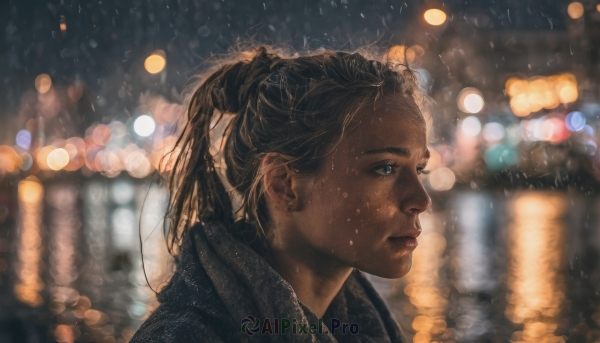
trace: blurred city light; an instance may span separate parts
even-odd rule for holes
[[[554,333],[558,327],[557,317],[560,313],[565,291],[563,280],[559,272],[564,251],[564,228],[561,220],[567,205],[563,196],[559,194],[543,192],[528,192],[517,196],[510,204],[510,210],[514,216],[509,229],[509,240],[510,264],[507,284],[511,292],[507,298],[509,305],[506,309],[505,316],[515,324],[524,324],[523,329],[513,333],[512,340],[522,342],[564,342],[564,337],[556,337]]]
[[[60,25],[60,30],[63,35],[66,34],[67,28],[66,20],[64,16],[61,16],[60,18],[60,22],[59,27]]]
[[[394,46],[393,46],[388,50],[387,57],[388,60],[395,63],[406,63],[406,46],[402,45],[396,45]]]
[[[458,95],[457,100],[457,104],[460,110],[466,113],[479,113],[483,109],[484,105],[484,101],[482,96],[480,92],[476,89],[471,87],[467,87],[462,90]]]
[[[147,115],[142,115],[137,118],[136,119],[134,123],[134,130],[137,135],[143,137],[147,137],[151,135],[155,130],[156,125],[153,119],[153,118]]]
[[[473,116],[469,116],[464,119],[461,124],[461,130],[464,135],[473,137],[478,135],[480,133],[481,129],[481,123],[477,117]]]
[[[37,76],[35,80],[35,86],[37,90],[40,94],[44,94],[48,92],[52,86],[52,82],[50,77],[49,75],[44,73]]]
[[[15,172],[20,165],[20,158],[18,154],[14,150],[12,147],[5,145],[0,145],[0,177],[6,174]]]
[[[25,150],[29,150],[31,143],[31,134],[28,130],[22,129],[17,133],[16,138],[16,145],[20,147]]]
[[[92,138],[95,143],[99,146],[104,146],[108,144],[111,140],[112,138],[112,133],[109,127],[105,125],[98,125],[93,129],[92,134]]]
[[[448,305],[448,293],[449,289],[445,286],[440,274],[440,270],[445,263],[443,257],[446,246],[446,240],[444,236],[444,227],[441,222],[441,217],[429,213],[424,213],[419,217],[424,231],[419,238],[419,245],[421,249],[417,249],[413,254],[413,262],[411,270],[404,278],[405,282],[404,291],[412,305],[417,309],[410,327],[415,331],[413,342],[418,343],[429,343],[444,333],[448,326],[444,316]]]
[[[66,150],[62,148],[52,150],[47,157],[47,164],[50,169],[55,170],[59,170],[65,167],[69,162],[69,154]]]
[[[577,81],[574,75],[570,73],[563,74],[546,77],[535,77],[527,80],[514,77],[506,81],[505,89],[510,98],[510,106],[515,116],[520,117],[526,116],[533,112],[537,112],[543,109],[552,109],[556,107],[561,103],[568,103],[576,101],[578,97]]]
[[[494,171],[499,171],[505,168],[515,165],[518,161],[518,157],[516,149],[512,146],[507,144],[498,144],[488,148],[485,152],[484,159],[489,170]]]
[[[18,196],[20,208],[18,248],[17,250],[18,258],[18,262],[17,273],[18,281],[15,285],[15,293],[18,299],[30,306],[35,307],[39,306],[43,303],[43,299],[40,293],[45,287],[41,277],[42,253],[42,228],[41,224],[43,207],[42,202],[44,194],[43,187],[38,178],[34,176],[30,176],[19,182],[18,187]]]
[[[28,153],[26,152],[22,152],[19,156],[21,160],[20,165],[21,170],[26,171],[30,170],[33,165],[33,160],[32,156]]]
[[[497,143],[503,140],[505,135],[505,130],[503,126],[499,123],[495,122],[488,122],[483,127],[482,134],[484,139],[488,144],[492,144]]]
[[[455,183],[456,179],[454,172],[448,168],[442,167],[431,172],[431,173],[428,177],[429,183],[432,189],[439,191],[446,191],[452,189]]]
[[[583,16],[584,12],[584,8],[582,4],[579,2],[572,2],[568,5],[567,10],[567,12],[570,18],[574,19],[578,19]]]
[[[166,65],[166,60],[164,56],[164,52],[160,51],[155,51],[148,57],[145,59],[144,66],[147,72],[151,74],[156,74],[162,72]]]
[[[427,23],[434,26],[438,26],[443,24],[446,20],[446,13],[438,9],[428,9],[424,14],[424,18]]]
[[[585,126],[586,122],[586,120],[585,116],[582,112],[578,111],[574,111],[572,112],[571,112],[566,116],[565,121],[566,126],[570,131],[575,132],[579,132],[583,130]]]

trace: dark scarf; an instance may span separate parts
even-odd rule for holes
[[[281,334],[283,317],[292,323],[314,323],[318,328],[319,318],[298,300],[292,288],[267,262],[259,248],[251,248],[252,244],[243,241],[243,235],[233,232],[243,232],[248,225],[236,223],[236,228],[226,228],[221,222],[212,222],[204,225],[196,225],[190,230],[182,247],[176,271],[166,288],[157,296],[161,304],[143,324],[130,343],[149,342],[388,342],[399,343],[403,341],[398,325],[392,318],[387,308],[370,283],[360,271],[354,270],[330,305],[323,319],[322,334],[292,334],[292,325],[285,334]],[[242,331],[242,320],[250,316],[260,320],[259,328],[263,327],[267,317],[271,323],[271,329],[275,331],[275,318],[279,319],[279,334],[268,334],[254,333],[250,335]],[[358,325],[359,332],[353,336],[348,326],[342,334],[342,323]],[[339,321],[340,326],[332,336],[330,328],[333,319]],[[250,319],[246,325],[249,330],[256,327]],[[303,331],[308,331],[308,324]]]

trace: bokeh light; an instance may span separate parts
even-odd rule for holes
[[[16,141],[16,145],[20,147],[25,150],[29,150],[31,143],[32,138],[30,132],[24,129],[22,130],[21,130],[17,133],[15,141]]]
[[[33,160],[32,156],[28,153],[26,152],[22,152],[24,153],[19,154],[20,160],[21,158],[20,166],[21,170],[26,171],[30,170],[33,165]]]
[[[49,75],[44,73],[37,76],[35,80],[35,85],[36,89],[40,94],[44,94],[48,92],[52,86],[52,82],[50,77]]]
[[[124,163],[125,170],[133,177],[138,178],[142,178],[147,176],[152,170],[152,166],[150,161],[146,154],[143,150],[138,150],[130,153],[127,156]]]
[[[469,116],[462,121],[461,126],[461,130],[464,135],[473,137],[478,135],[480,133],[481,129],[481,123],[477,117],[473,116]]]
[[[438,26],[443,24],[446,20],[446,13],[438,9],[428,9],[424,14],[424,18],[427,23],[434,26]]]
[[[470,94],[465,97],[463,104],[464,104],[464,108],[470,113],[476,113],[480,112],[484,105],[484,102],[482,97],[478,94]]]
[[[579,132],[583,130],[585,126],[586,122],[586,120],[585,116],[582,112],[578,111],[574,111],[572,112],[571,112],[566,116],[565,121],[566,126],[570,131],[575,132]]]
[[[47,164],[50,169],[55,170],[59,170],[65,167],[69,162],[69,154],[66,150],[62,148],[57,148],[59,149],[54,149],[48,154],[47,159]]]
[[[484,157],[487,167],[491,171],[495,172],[514,165],[518,163],[518,157],[516,149],[512,146],[507,144],[500,144],[489,147],[486,151]]]
[[[15,172],[19,168],[21,160],[19,156],[12,147],[5,145],[0,145],[0,177],[6,174]]]
[[[442,167],[433,171],[428,177],[429,183],[432,189],[439,191],[446,191],[452,189],[456,181],[456,177],[453,171],[446,167]]]
[[[469,113],[479,113],[483,109],[484,105],[484,101],[480,91],[475,88],[471,87],[467,87],[460,91],[457,97],[457,105],[462,112]]]
[[[482,134],[485,141],[489,144],[493,144],[499,142],[503,140],[505,136],[505,130],[501,123],[494,122],[489,122],[484,125],[482,130]]]
[[[49,170],[51,169],[49,165],[48,164],[48,157],[50,153],[56,148],[52,146],[46,146],[36,151],[36,162],[38,166],[41,170]]]
[[[96,145],[100,146],[104,146],[108,144],[111,140],[112,138],[112,133],[109,127],[105,125],[98,125],[93,129],[92,134],[92,138]]]
[[[140,115],[134,122],[134,130],[137,135],[143,137],[147,137],[151,135],[155,130],[156,125],[152,117],[148,115]]]
[[[569,4],[567,8],[567,12],[570,18],[574,19],[578,19],[582,17],[584,13],[584,9],[583,5],[579,2],[573,2]]]
[[[145,59],[144,66],[147,72],[151,74],[156,74],[162,72],[166,65],[166,60],[164,56],[164,52],[160,51],[155,51],[148,57]]]
[[[535,77],[528,79],[520,79],[515,77],[508,79],[504,86],[507,94],[510,98],[510,107],[516,117],[523,117],[543,109],[551,109],[555,108],[561,103],[565,104],[573,102],[577,100],[579,95],[577,81],[574,75],[570,73],[563,73],[563,74],[546,77]]]

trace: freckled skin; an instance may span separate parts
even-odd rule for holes
[[[389,238],[405,236],[410,228],[419,227],[418,215],[429,208],[431,201],[424,189],[419,174],[427,162],[426,132],[425,121],[412,101],[383,96],[376,104],[357,116],[358,126],[346,134],[331,154],[326,157],[319,171],[310,177],[296,175],[275,162],[277,157],[270,156],[263,159],[265,196],[269,220],[267,230],[275,258],[274,267],[293,288],[298,298],[318,316],[322,316],[334,297],[354,268],[385,278],[400,278],[410,270],[413,247],[392,242]],[[381,150],[389,147],[409,149],[410,154],[406,155]]]
[[[412,248],[399,249],[391,245],[387,240],[390,236],[399,236],[417,224],[419,214],[429,208],[431,202],[422,185],[418,170],[425,168],[426,134],[425,121],[415,108],[386,97],[379,102],[375,109],[360,115],[358,128],[345,136],[316,176],[299,186],[298,211],[292,213],[296,228],[303,237],[302,241],[327,258],[381,277],[396,278],[404,276],[411,268]],[[362,152],[386,148],[387,147],[407,147],[412,152],[409,157],[399,156],[388,152],[366,155]],[[395,173],[384,177],[374,171],[388,172],[383,166],[396,163]]]

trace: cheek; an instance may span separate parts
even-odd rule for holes
[[[305,223],[302,225],[311,242],[324,248],[339,250],[355,250],[365,245],[381,240],[384,234],[389,233],[390,220],[394,217],[395,210],[393,205],[389,200],[389,187],[378,189],[373,183],[359,182],[351,183],[357,186],[352,186],[341,183],[335,184],[326,181],[319,187],[315,187],[311,195],[307,197]]]

